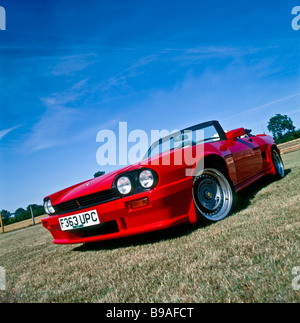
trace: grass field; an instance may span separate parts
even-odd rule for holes
[[[5,233],[6,232],[8,232],[24,228],[33,225],[33,222],[31,218],[26,220],[14,223],[7,225],[4,226]],[[36,224],[42,223],[41,222],[42,218],[43,218],[48,215],[44,214],[46,215],[42,215],[34,217],[35,223]]]
[[[0,265],[6,269],[6,291],[0,291],[0,302],[176,302],[300,302],[300,292],[292,289],[292,281],[295,277],[292,272],[293,267],[300,266],[299,248],[300,236],[300,150],[283,156],[286,170],[286,178],[275,182],[270,179],[262,179],[239,194],[240,203],[236,212],[229,217],[218,223],[210,225],[183,226],[168,230],[130,238],[87,245],[71,245],[61,246],[53,244],[51,234],[39,224],[0,235]]]

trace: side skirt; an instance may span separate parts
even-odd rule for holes
[[[272,169],[269,167],[268,167],[255,174],[255,175],[251,177],[241,181],[242,182],[236,182],[238,183],[234,184],[235,191],[237,192],[248,186],[262,177],[266,175],[270,174]]]

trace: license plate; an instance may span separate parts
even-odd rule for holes
[[[89,211],[78,214],[76,214],[69,216],[63,217],[59,219],[60,226],[62,231],[70,230],[92,226],[98,224],[100,224],[99,218],[96,210],[91,210],[93,211]]]

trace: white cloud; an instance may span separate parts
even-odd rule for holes
[[[262,105],[257,106],[252,108],[248,108],[248,109],[239,113],[235,113],[234,117],[239,117],[242,115],[253,113],[254,111],[261,110],[272,105],[294,98],[300,96],[300,92],[297,92],[297,93],[274,100],[271,101]],[[222,119],[223,121],[225,120],[232,119],[232,116],[228,116],[228,117]],[[295,113],[299,111],[300,110],[297,110],[293,112]]]
[[[50,96],[41,99],[42,102],[46,109],[44,113],[36,123],[32,126],[31,131],[26,140],[23,147],[26,152],[32,152],[48,148],[65,144],[68,142],[71,128],[76,122],[83,119],[83,112],[75,108],[69,107],[69,105],[80,99],[80,98],[85,92],[87,85],[87,80],[81,80],[75,84],[67,91],[55,93]]]
[[[58,76],[63,76],[63,75],[67,76],[83,70],[89,66],[97,62],[93,59],[98,55],[94,54],[80,54],[82,55],[77,55],[65,56],[60,58],[60,62],[55,66],[52,72],[53,75]]]
[[[150,56],[143,57],[123,71],[111,77],[106,81],[99,86],[100,87],[102,91],[107,91],[114,87],[115,87],[126,84],[127,80],[133,78],[134,78],[141,73],[140,68],[142,68],[156,60],[157,56],[155,55],[148,55]]]
[[[12,131],[20,127],[21,126],[16,126],[8,129],[2,130],[0,132],[0,140],[2,140],[2,138]]]
[[[45,113],[37,123],[33,125],[31,132],[28,139],[25,143],[25,148],[31,151],[37,151],[43,149],[61,145],[66,143],[68,139],[67,134],[67,129],[71,126],[72,122],[79,118],[80,113],[75,109],[68,108],[62,105],[54,106],[50,104],[47,108]]]

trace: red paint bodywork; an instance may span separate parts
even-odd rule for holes
[[[171,165],[164,165],[160,162],[153,166],[153,160],[157,158],[161,161],[162,156],[152,157],[150,164],[148,159],[134,165],[128,166],[121,169],[88,181],[73,186],[48,196],[51,200],[53,205],[68,201],[97,192],[111,189],[115,178],[122,173],[147,167],[155,171],[158,176],[158,183],[153,189],[117,199],[97,205],[67,213],[52,215],[42,220],[42,225],[50,231],[54,239],[54,243],[61,244],[84,243],[123,237],[171,227],[185,222],[196,223],[197,215],[192,196],[193,176],[186,176],[187,165],[176,165],[172,164],[172,159],[177,152],[174,150],[169,152]],[[224,139],[220,141],[204,143],[204,151],[201,155],[197,156],[197,160],[209,157],[223,162],[226,166],[236,192],[247,186],[261,177],[268,174],[276,174],[271,157],[271,147],[275,146],[278,150],[272,137],[265,135],[258,135],[245,138]],[[58,218],[96,209],[101,223],[108,223],[113,224],[113,229],[107,231],[101,229],[86,233],[84,230],[61,231]],[[133,209],[129,207],[129,203],[147,197],[149,204]],[[231,134],[241,133],[237,130],[232,130]],[[184,149],[195,149],[194,145]]]

